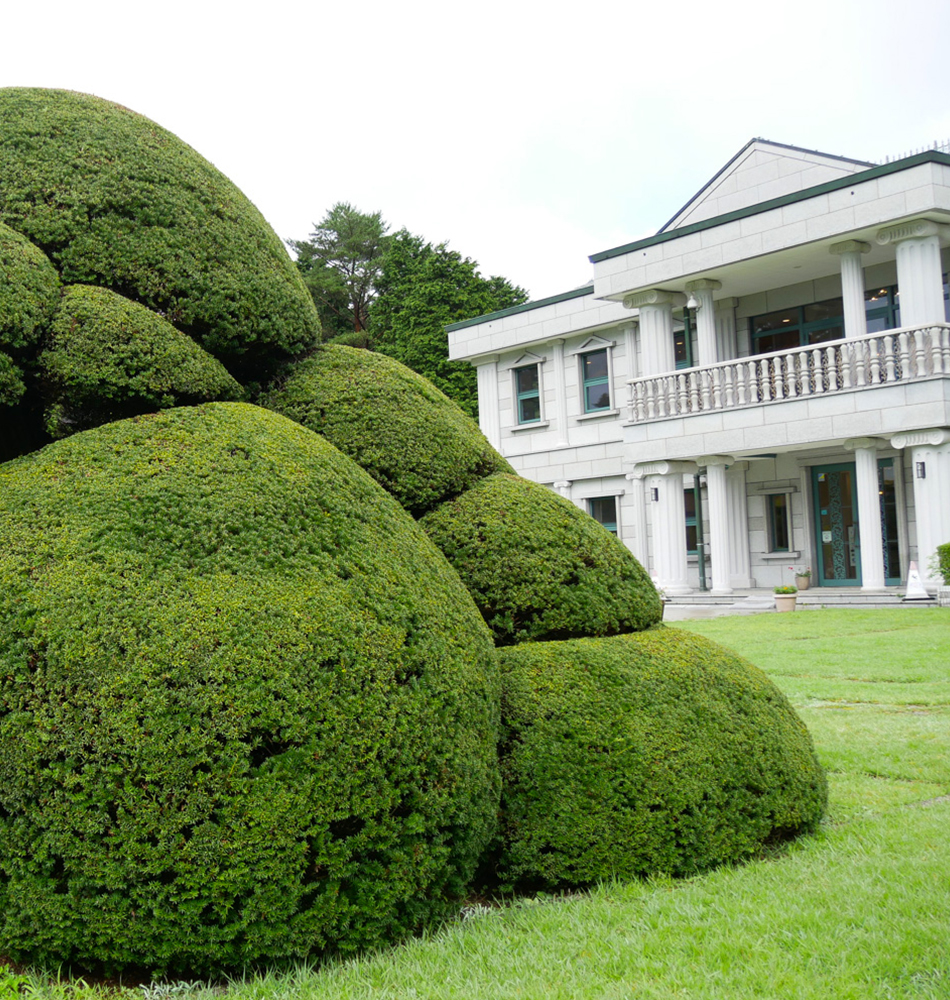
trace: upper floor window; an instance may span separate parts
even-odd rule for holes
[[[533,364],[514,369],[515,388],[517,403],[517,415],[519,425],[541,421],[540,383],[539,370],[538,364]]]
[[[841,297],[774,312],[753,318],[751,323],[752,335],[752,354],[762,354],[791,349],[840,339],[844,336],[843,319],[843,303]]]
[[[617,517],[616,496],[608,496],[604,497],[594,497],[588,499],[588,511],[593,518],[609,531],[615,535],[617,534]]]
[[[896,286],[889,286],[865,291],[865,310],[868,334],[896,328],[900,326],[900,309],[899,292]]]
[[[674,331],[674,351],[675,367],[679,369],[692,367],[692,333],[693,325],[691,312],[688,308],[684,308],[683,315],[683,329]]]
[[[611,409],[608,349],[599,350],[593,351],[580,355],[583,392],[584,411],[588,413]]]

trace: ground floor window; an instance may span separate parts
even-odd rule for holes
[[[686,541],[687,553],[691,555],[698,555],[697,505],[696,492],[695,488],[685,488],[684,493],[686,532]]]
[[[587,502],[590,515],[612,534],[617,535],[617,511],[616,496],[590,497]]]
[[[791,548],[790,542],[791,536],[789,524],[789,495],[785,493],[767,495],[767,515],[769,535],[769,551],[774,552],[788,552]]]

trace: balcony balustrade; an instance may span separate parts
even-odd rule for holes
[[[713,365],[629,380],[628,410],[630,422],[646,422],[694,414],[778,403],[786,401],[868,389],[877,386],[950,375],[950,324],[946,323],[894,330],[806,347],[737,359]]]

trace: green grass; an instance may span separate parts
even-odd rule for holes
[[[773,854],[685,881],[661,880],[606,885],[571,898],[523,900],[505,908],[476,908],[471,916],[396,949],[309,969],[252,978],[231,985],[229,1000],[445,1000],[687,998],[691,1000],[893,1000],[947,1000],[950,990],[950,610],[902,609],[870,612],[833,610],[676,623],[722,642],[763,667],[785,691],[808,724],[830,778],[830,811],[819,832]],[[62,993],[33,976],[30,986],[41,994]]]

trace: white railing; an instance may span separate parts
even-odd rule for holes
[[[703,367],[629,380],[629,420],[637,422],[772,403],[864,389],[880,385],[950,374],[950,324],[945,323],[916,328],[900,329],[791,350],[733,360]]]

